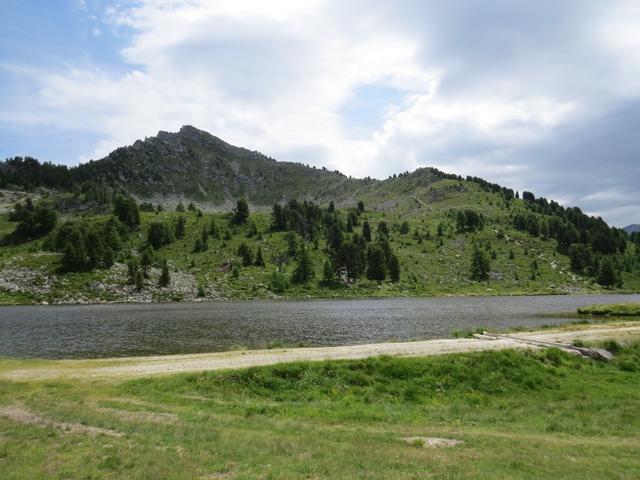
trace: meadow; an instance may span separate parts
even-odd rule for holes
[[[232,371],[206,372],[129,380],[105,379],[65,379],[41,381],[2,380],[0,386],[0,476],[5,479],[76,478],[185,479],[312,479],[531,478],[637,478],[640,474],[640,401],[640,345],[607,344],[617,357],[610,364],[581,359],[554,349],[539,351],[504,351],[417,358],[378,357],[363,360],[283,364]],[[0,371],[24,365],[47,365],[47,360],[1,360]],[[432,436],[462,442],[454,446],[429,447]]]

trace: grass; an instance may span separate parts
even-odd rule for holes
[[[568,257],[556,253],[556,241],[533,237],[511,227],[509,216],[526,209],[520,199],[507,208],[496,195],[484,192],[473,184],[468,184],[462,192],[455,188],[458,182],[443,180],[424,187],[417,184],[411,195],[395,190],[393,181],[389,185],[389,199],[395,199],[393,205],[385,211],[375,209],[377,199],[362,195],[366,205],[373,205],[359,217],[362,224],[366,218],[374,230],[378,222],[386,221],[391,228],[391,244],[400,259],[402,273],[399,283],[385,282],[381,285],[364,279],[347,286],[340,283],[325,285],[321,280],[326,247],[324,239],[310,249],[316,275],[307,285],[292,285],[283,293],[274,292],[269,280],[276,267],[273,262],[274,255],[287,249],[283,232],[270,232],[270,215],[268,211],[253,211],[250,218],[256,225],[260,234],[247,239],[248,226],[231,227],[225,214],[207,213],[200,217],[193,212],[186,212],[187,224],[185,237],[160,249],[157,256],[168,259],[173,268],[194,278],[192,297],[198,285],[216,293],[214,298],[243,299],[283,297],[288,298],[342,298],[453,295],[505,295],[581,293],[601,293],[606,291],[587,278],[571,275]],[[40,293],[28,288],[16,293],[0,292],[0,303],[23,303],[52,302],[62,299],[82,298],[87,301],[117,301],[119,296],[93,287],[98,283],[125,285],[126,274],[106,270],[59,275],[60,256],[38,253],[40,240],[19,245],[0,247],[0,271],[11,268],[34,269],[52,277],[54,283],[48,292]],[[477,282],[469,280],[469,271],[472,239],[484,246],[491,259],[492,280]],[[483,212],[487,226],[479,232],[456,232],[449,212],[463,208],[470,208]],[[235,253],[243,241],[254,251],[261,247],[267,267],[242,267],[237,278],[223,265],[239,261]],[[161,220],[174,223],[178,215],[175,211],[158,213],[143,213],[140,231],[132,236],[124,251],[140,250],[144,247],[146,232],[151,222]],[[222,232],[219,239],[210,238],[207,252],[193,253],[193,246],[203,229],[213,218]],[[616,291],[640,291],[640,276],[636,268],[623,274],[623,288]],[[406,219],[410,226],[410,233],[402,235],[395,227]],[[153,297],[158,301],[176,300],[176,295],[166,292]],[[0,214],[0,230],[10,231],[13,226]],[[295,268],[295,260],[284,266],[289,277]],[[441,223],[445,226],[443,237],[437,237],[437,227]],[[348,208],[340,209],[345,219]],[[225,241],[227,229],[232,237]],[[505,234],[498,238],[499,229]]]
[[[604,316],[640,316],[640,303],[626,303],[624,304],[599,304],[578,308],[577,310],[579,314],[587,315]]]
[[[285,364],[234,371],[198,373],[124,381],[93,381],[1,382],[0,405],[22,405],[44,417],[116,430],[124,434],[121,438],[68,433],[50,426],[25,425],[0,417],[0,478],[73,478],[223,478],[227,479],[422,478],[637,478],[640,473],[640,405],[636,399],[640,386],[640,345],[619,346],[614,362],[598,363],[551,350],[535,352],[507,351],[420,358],[373,358],[364,360]],[[399,440],[411,436],[441,437],[461,440],[465,443],[451,448],[431,448]]]

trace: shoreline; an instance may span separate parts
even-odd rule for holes
[[[416,299],[453,298],[486,298],[509,297],[565,297],[574,296],[579,297],[622,296],[629,296],[640,295],[640,291],[606,291],[600,292],[563,293],[556,292],[544,293],[506,293],[494,294],[458,293],[454,294],[414,295],[399,296],[395,295],[387,296],[382,295],[376,296],[343,296],[339,297],[319,296],[265,297],[244,298],[228,298],[176,301],[123,302],[117,301],[79,302],[57,303],[0,303],[0,307],[59,307],[82,306],[119,305],[171,305],[204,304],[234,303],[253,302],[295,302],[318,301],[344,301],[377,300]]]
[[[593,342],[608,340],[631,342],[640,340],[640,324],[628,321],[593,325],[573,325],[561,328],[519,332],[507,338],[489,339],[474,338],[440,339],[415,342],[382,343],[329,347],[312,347],[259,350],[243,350],[209,353],[136,357],[128,357],[82,360],[29,360],[6,358],[0,360],[0,380],[33,381],[65,378],[82,380],[109,379],[113,380],[218,370],[231,370],[284,363],[351,360],[382,356],[401,357],[416,357],[514,349],[536,349],[528,341],[570,343],[574,341]]]

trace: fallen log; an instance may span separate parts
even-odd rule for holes
[[[476,338],[490,340],[496,340],[501,338],[508,339],[539,347],[548,348],[557,348],[570,353],[578,354],[585,358],[589,358],[600,361],[611,361],[615,356],[608,350],[600,348],[593,348],[574,346],[574,345],[522,338],[503,334],[495,334],[487,332],[483,332],[483,334],[477,334],[473,336]]]

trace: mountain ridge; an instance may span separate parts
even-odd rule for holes
[[[525,191],[520,195],[512,189],[477,178],[449,174],[428,167],[394,175],[384,180],[349,178],[342,173],[291,162],[279,162],[258,152],[234,146],[195,127],[185,126],[175,133],[165,132],[117,149],[104,158],[70,168],[19,157],[0,162],[0,188],[20,187],[0,192],[0,235],[0,303],[39,303],[134,302],[221,299],[394,296],[597,293],[605,291],[640,291],[640,243],[619,229],[609,227],[604,220]]]

